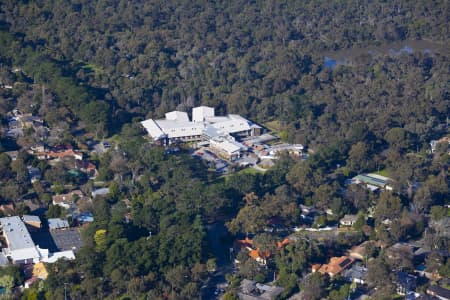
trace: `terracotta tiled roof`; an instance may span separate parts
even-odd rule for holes
[[[335,257],[331,258],[329,263],[327,264],[322,265],[318,271],[322,274],[328,273],[330,276],[334,276],[338,274],[343,270],[351,266],[354,261],[353,259],[346,256],[343,256],[339,257]]]
[[[241,249],[244,248],[252,248],[253,246],[253,240],[252,240],[247,237],[243,240],[237,240],[236,243]]]

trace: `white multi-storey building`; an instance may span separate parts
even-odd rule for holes
[[[235,137],[255,136],[260,135],[262,128],[258,125],[238,115],[232,114],[225,116],[216,116],[213,107],[201,106],[193,108],[192,113],[192,121],[190,121],[187,112],[173,111],[165,114],[165,119],[149,119],[142,122],[141,123],[153,140],[158,141],[165,145],[176,142],[199,141],[208,141],[213,148],[222,154],[232,159],[239,157],[241,151],[247,148],[243,145],[235,141]]]

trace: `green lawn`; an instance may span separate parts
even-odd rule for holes
[[[267,128],[272,131],[278,132],[280,129],[280,122],[277,120],[272,120],[274,121],[270,121],[263,124],[263,126]]]
[[[237,173],[242,174],[250,174],[254,175],[257,174],[261,174],[265,172],[258,170],[254,168],[248,167],[250,168],[246,168],[237,172]]]

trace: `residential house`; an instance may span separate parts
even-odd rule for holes
[[[396,292],[400,295],[406,295],[411,292],[414,292],[416,288],[417,284],[417,277],[411,274],[404,272],[399,271],[398,273],[397,271],[396,277],[394,280],[394,282],[396,286]]]
[[[240,290],[238,294],[239,300],[274,300],[285,290],[281,287],[264,284],[260,284],[248,279],[243,279],[241,283]]]
[[[72,157],[78,160],[82,160],[83,158],[83,153],[76,151],[72,149],[67,149],[69,150],[65,150],[57,152],[53,151],[53,150],[46,153],[47,160],[48,159],[62,159],[68,157]]]
[[[352,258],[346,256],[342,256],[340,257],[333,257],[331,258],[329,263],[328,264],[318,265],[317,264],[312,266],[312,272],[318,272],[322,274],[327,274],[331,277],[335,276],[342,272],[344,270],[348,268],[352,265],[354,261]]]
[[[100,188],[98,189],[97,189],[93,191],[92,190],[91,196],[92,194],[92,198],[94,198],[98,196],[106,196],[110,193],[110,189],[108,188]]]
[[[256,260],[259,264],[264,266],[268,264],[267,263],[268,260],[271,256],[271,252],[267,250],[268,251],[261,251],[258,249],[254,249],[250,251],[249,250],[249,255],[252,259]]]
[[[69,228],[69,224],[67,220],[65,220],[58,218],[49,218],[48,221],[49,230],[51,231],[58,230],[63,230]]]
[[[32,273],[33,276],[43,280],[47,279],[47,278],[49,274],[43,262],[39,262],[35,264],[34,264],[33,268]]]
[[[3,152],[13,161],[15,161],[17,158],[19,154],[19,152],[17,151],[6,151],[8,152]]]
[[[75,215],[74,214],[74,219],[78,221],[80,224],[91,223],[94,221],[94,218],[92,213],[90,212],[84,212],[86,213],[82,213]]]
[[[349,256],[354,259],[363,261],[364,260],[366,255],[366,251],[367,247],[378,247],[379,245],[374,241],[366,241],[358,245],[357,245],[353,247],[349,250],[347,251]]]
[[[236,245],[239,249],[240,250],[244,250],[248,251],[249,256],[255,260],[260,264],[262,265],[266,265],[267,264],[267,260],[272,256],[272,252],[268,250],[267,251],[263,251],[257,248],[255,249],[253,244],[253,240],[252,240],[247,237],[243,240],[236,240],[235,246]],[[279,242],[276,243],[277,249],[279,250],[291,242],[291,240],[292,240],[296,239],[292,237],[291,238],[287,237],[283,241]]]
[[[31,166],[27,166],[27,168],[28,176],[32,184],[33,183],[39,181],[41,178],[42,177],[41,172],[38,168]]]
[[[408,243],[403,243],[399,242],[386,249],[386,255],[390,260],[394,261],[398,260],[403,257],[407,256],[413,258],[413,255],[415,248],[414,246]]]
[[[76,160],[75,163],[75,167],[79,170],[83,172],[90,178],[94,178],[98,173],[96,166],[92,162],[84,160]]]
[[[303,221],[307,223],[312,224],[313,223],[316,216],[319,216],[323,214],[324,213],[311,206],[307,206],[300,204],[301,215],[300,216]]]
[[[447,137],[442,137],[441,139],[437,140],[433,140],[430,142],[431,152],[431,153],[435,153],[437,145],[442,143],[443,144],[450,145],[450,136],[445,136]]]
[[[367,269],[363,266],[359,264],[354,264],[351,268],[343,271],[343,276],[347,281],[356,283],[360,284],[364,284],[366,283]]]
[[[353,226],[356,222],[358,218],[358,216],[357,215],[353,215],[347,214],[340,220],[340,224],[343,226]]]
[[[428,287],[426,291],[427,294],[435,297],[441,300],[450,300],[450,290],[436,285],[432,285]]]
[[[69,209],[72,205],[73,204],[75,199],[77,198],[81,198],[83,197],[83,193],[79,190],[75,190],[66,194],[56,195],[52,196],[52,201],[53,205],[58,205],[67,209]]]
[[[275,158],[280,155],[280,153],[286,152],[293,156],[297,157],[301,157],[304,146],[300,144],[289,144],[283,143],[285,144],[280,144],[271,146],[268,150],[269,151],[269,155]]]

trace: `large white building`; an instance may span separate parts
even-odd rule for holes
[[[192,122],[186,112],[174,111],[165,114],[165,119],[149,119],[142,122],[141,123],[153,140],[158,141],[165,145],[176,142],[199,141],[205,141],[209,142],[211,147],[228,158],[233,159],[239,156],[241,151],[247,148],[240,143],[236,142],[235,137],[255,136],[260,135],[262,128],[256,124],[238,115],[231,114],[226,116],[216,116],[213,107],[202,106],[193,108],[192,113]]]
[[[34,243],[25,224],[20,217],[16,216],[8,217],[0,218],[0,223],[2,234],[6,241],[7,247],[2,249],[4,256],[10,258],[14,264],[28,264],[37,263],[41,261],[48,262],[53,262],[60,258],[73,259],[75,258],[73,251],[67,251],[51,253],[46,249],[42,249]]]
[[[1,228],[7,244],[8,248],[3,248],[3,252],[5,256],[10,257],[13,262],[17,264],[25,264],[36,263],[40,261],[40,255],[23,221],[17,216],[12,217],[5,217],[0,219]]]

